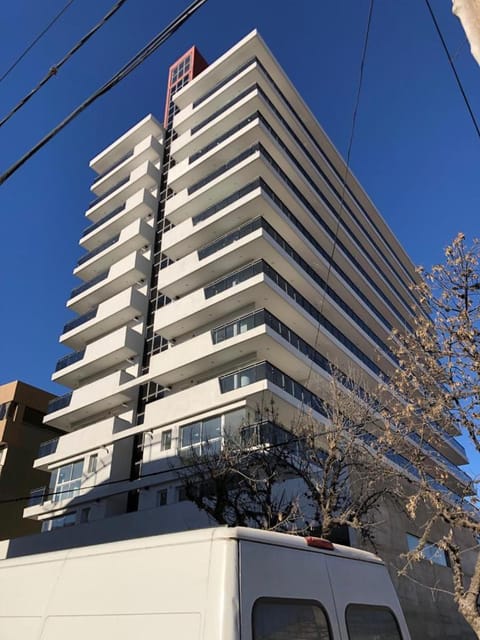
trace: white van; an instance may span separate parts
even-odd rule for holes
[[[410,636],[393,586],[382,562],[372,554],[329,543],[319,538],[306,538],[242,528],[215,528],[131,540],[28,556],[0,561],[0,640],[358,640],[409,640]]]

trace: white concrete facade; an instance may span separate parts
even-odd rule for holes
[[[44,497],[27,508],[24,516],[44,520],[46,529],[104,518],[134,510],[157,509],[168,531],[172,510],[183,509],[172,464],[185,443],[183,427],[197,423],[196,447],[202,448],[207,439],[221,441],[226,428],[242,432],[273,399],[282,423],[287,426],[301,406],[315,408],[314,396],[322,396],[322,380],[329,378],[324,359],[345,370],[357,370],[371,389],[396,366],[386,342],[391,329],[407,327],[411,320],[409,284],[416,279],[414,266],[351,172],[342,199],[345,164],[257,33],[253,32],[173,95],[177,113],[166,130],[150,115],[93,159],[90,166],[99,174],[92,188],[97,197],[85,213],[90,223],[79,242],[87,252],[73,272],[86,283],[73,291],[67,307],[80,315],[66,325],[59,341],[75,351],[59,363],[52,379],[72,388],[72,393],[52,403],[46,422],[70,431],[36,460],[36,467],[52,472],[52,482]],[[437,449],[439,465],[447,472],[446,488],[453,492],[466,485],[468,478],[457,466],[467,462],[464,450],[450,435],[432,432],[431,445]],[[160,385],[150,396],[147,385]],[[152,286],[155,269],[159,282]]]

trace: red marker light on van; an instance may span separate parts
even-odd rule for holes
[[[311,536],[307,536],[305,539],[308,546],[329,550],[334,550],[334,545],[329,541],[322,538]]]

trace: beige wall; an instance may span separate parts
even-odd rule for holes
[[[16,406],[13,412],[0,421],[0,443],[7,446],[5,462],[0,471],[0,539],[13,538],[40,531],[40,522],[23,519],[23,511],[27,500],[9,501],[13,498],[28,496],[32,489],[49,483],[49,474],[33,469],[33,462],[37,455],[40,444],[61,434],[59,430],[40,424],[31,424],[24,419],[26,406],[42,413],[46,413],[48,403],[54,396],[46,392],[21,382],[17,381],[0,386],[0,404],[14,402]]]

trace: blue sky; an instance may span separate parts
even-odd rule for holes
[[[66,391],[49,380],[57,359],[67,351],[57,341],[63,324],[72,317],[65,307],[71,288],[78,283],[70,273],[81,252],[78,243],[94,175],[88,167],[89,159],[149,112],[162,119],[167,67],[194,43],[207,60],[213,60],[256,27],[340,152],[346,156],[369,0],[296,0],[244,0],[239,3],[209,0],[190,21],[133,74],[87,110],[0,188],[2,248],[0,252],[1,304],[0,383],[18,378],[56,393]],[[443,249],[460,229],[470,237],[478,236],[480,142],[470,120],[423,0],[376,0],[361,100],[351,160],[352,169],[416,264],[428,266],[441,259]],[[128,0],[117,14],[18,115],[0,130],[0,172],[4,170],[106,80],[187,4],[187,0]],[[49,33],[0,85],[0,116],[7,112],[111,6],[114,0],[75,0]],[[66,2],[17,0],[2,6],[0,75]],[[480,70],[473,59],[458,21],[451,13],[450,0],[431,0],[475,113],[480,119]]]

